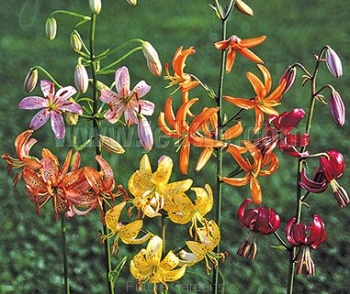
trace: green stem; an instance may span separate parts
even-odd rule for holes
[[[63,264],[64,274],[65,292],[66,294],[70,294],[70,288],[68,274],[68,258],[67,249],[66,230],[66,219],[64,215],[62,216],[61,217],[61,232],[62,244]]]
[[[311,79],[311,89],[310,98],[309,109],[305,131],[308,134],[310,134],[312,124],[312,120],[314,112],[316,99],[316,81],[320,59],[318,56],[316,64],[313,75],[309,75]],[[303,167],[304,162],[304,158],[299,158],[297,166],[297,180],[296,184],[297,190],[297,194],[296,219],[296,223],[300,223],[302,210],[303,201],[305,198],[302,194],[302,189],[299,183],[301,179],[301,175]],[[295,276],[295,271],[296,265],[295,261],[297,253],[297,247],[293,247],[290,251],[289,266],[289,271],[287,289],[287,294],[292,294],[293,292]],[[305,152],[306,146],[301,149],[301,152]],[[322,56],[322,50],[320,54]]]
[[[219,108],[218,115],[218,123],[217,140],[220,140],[222,135],[223,123],[224,115],[222,109],[222,98],[225,69],[226,51],[223,50],[221,56],[221,64],[219,80],[218,91],[216,99],[216,103]],[[217,176],[216,189],[217,200],[216,207],[216,221],[218,226],[221,227],[222,202],[222,183]],[[219,266],[213,269],[212,290],[212,294],[219,294]],[[223,150],[219,147],[217,150],[217,175],[222,175],[223,154]],[[222,20],[222,40],[226,40],[227,28],[227,18]],[[216,249],[216,253],[220,253],[220,246],[218,245]]]
[[[91,73],[92,78],[93,104],[93,112],[92,116],[94,117],[98,112],[98,94],[96,73],[97,71],[95,59],[95,41],[96,19],[96,14],[92,14],[91,20],[90,43],[90,51]],[[105,265],[106,275],[108,287],[108,293],[114,294],[114,279],[112,273],[111,257],[110,244],[108,239],[104,242],[105,256]],[[94,135],[95,145],[95,155],[101,155],[101,147],[99,143],[99,124],[96,118],[92,120],[93,122]],[[107,227],[103,224],[103,235],[107,235],[108,231]],[[107,210],[106,204],[104,202],[103,207],[103,213]]]

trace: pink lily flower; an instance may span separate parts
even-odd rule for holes
[[[41,109],[32,119],[29,126],[34,130],[38,129],[46,123],[51,118],[51,126],[54,133],[57,138],[60,139],[64,138],[65,134],[65,129],[64,120],[62,114],[65,111],[81,115],[83,114],[81,106],[77,103],[68,99],[77,92],[75,88],[71,86],[64,87],[60,89],[55,94],[54,84],[48,80],[41,80],[40,86],[45,98],[37,96],[29,96],[24,98],[19,102],[18,107],[21,109],[32,110],[37,109]]]
[[[104,117],[112,124],[116,123],[124,112],[124,115],[127,126],[134,124],[138,124],[138,118],[137,114],[141,114],[147,116],[151,116],[153,113],[155,105],[151,102],[146,100],[140,100],[140,98],[146,95],[151,90],[151,86],[147,85],[145,81],[141,81],[130,91],[130,78],[128,69],[124,66],[117,70],[115,76],[116,92],[106,89],[102,89],[100,99],[103,102],[109,104],[110,109],[105,113]]]

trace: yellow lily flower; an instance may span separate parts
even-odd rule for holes
[[[137,238],[138,235],[142,228],[143,224],[143,220],[137,220],[132,222],[125,225],[119,221],[120,216],[127,202],[123,202],[108,210],[105,215],[104,219],[107,227],[110,231],[110,233],[102,237],[102,241],[103,243],[106,239],[115,235],[114,242],[111,247],[112,254],[118,246],[118,242],[120,238],[124,244],[141,244],[148,240],[151,236],[151,233],[146,233],[142,238]]]
[[[186,244],[191,252],[188,252],[184,250],[180,250],[180,258],[181,256],[180,264],[184,264],[190,266],[195,264],[204,259],[205,259],[207,271],[210,271],[209,261],[211,261],[214,265],[216,267],[218,263],[217,259],[225,259],[227,253],[217,253],[213,252],[214,248],[219,244],[221,237],[220,229],[213,219],[205,223],[204,227],[196,229],[196,233],[200,242],[194,241],[187,241]]]
[[[212,209],[213,203],[213,193],[210,185],[206,184],[205,188],[197,187],[191,188],[196,194],[196,198],[194,204],[186,194],[178,195],[180,194],[175,195],[171,200],[166,202],[164,209],[168,212],[169,219],[173,222],[179,224],[186,224],[192,220],[192,224],[189,230],[190,237],[193,237],[193,228],[197,230],[197,222],[199,221],[203,226],[205,221],[204,216]]]
[[[149,281],[150,283],[154,284],[154,293],[157,293],[156,288],[157,284],[162,283],[165,287],[167,291],[168,289],[166,282],[172,282],[178,280],[184,276],[186,269],[186,265],[182,265],[181,267],[178,267],[180,261],[178,257],[171,251],[161,260],[164,243],[163,245],[163,239],[158,236],[153,236],[150,240],[146,248],[141,250],[138,254],[134,256],[130,263],[130,272],[138,281],[139,288],[141,289],[142,283]]]
[[[151,218],[160,215],[159,210],[163,209],[165,200],[167,198],[171,199],[176,195],[181,195],[191,187],[193,181],[190,179],[169,183],[169,180],[172,172],[173,162],[170,157],[163,155],[158,162],[158,168],[153,174],[152,172],[149,158],[146,153],[142,158],[140,164],[140,169],[135,172],[130,178],[128,182],[128,187],[131,194],[135,197],[133,201],[134,206],[141,210],[143,214]]]

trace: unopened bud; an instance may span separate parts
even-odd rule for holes
[[[84,93],[87,91],[89,82],[88,74],[84,65],[79,64],[76,66],[74,78],[76,87],[78,88],[80,92]]]
[[[290,88],[294,82],[296,77],[297,70],[296,67],[293,66],[289,66],[284,72],[281,77],[279,81],[279,83],[280,85],[283,81],[284,79],[286,82],[285,88],[283,92],[284,93],[286,93]]]
[[[144,148],[145,150],[149,151],[152,149],[153,145],[153,135],[152,130],[148,121],[143,115],[140,115],[138,121],[138,136],[141,144]]]
[[[241,0],[236,0],[235,4],[235,8],[239,11],[247,15],[252,16],[253,16],[253,11],[251,7],[246,4],[246,3]]]
[[[45,25],[45,30],[46,36],[47,36],[49,40],[53,40],[55,38],[57,31],[57,24],[56,20],[52,17],[51,17],[47,19]]]
[[[79,114],[70,112],[65,111],[67,112],[64,112],[64,117],[67,124],[72,126],[77,124],[79,119]]]
[[[90,7],[91,12],[95,14],[99,14],[101,10],[102,6],[101,0],[91,0],[89,1]]]
[[[336,52],[330,47],[328,45],[328,48],[325,54],[326,62],[328,69],[333,76],[338,79],[338,78],[342,77],[343,73],[341,60],[340,59]]]
[[[81,39],[79,35],[76,31],[73,31],[71,34],[70,38],[70,42],[71,46],[72,47],[74,51],[80,51],[82,47],[82,43]]]
[[[100,135],[99,136],[102,148],[110,152],[118,154],[122,154],[126,152],[125,151],[121,145],[118,142],[111,138],[106,136]]]
[[[146,41],[142,43],[142,50],[147,62],[147,65],[151,73],[156,76],[160,76],[162,72],[162,66],[157,52],[155,49],[149,42]]]
[[[134,6],[137,5],[137,0],[126,0],[127,3]]]
[[[329,107],[330,109],[331,115],[335,123],[340,126],[343,126],[345,122],[345,106],[342,99],[340,95],[337,91],[333,89],[331,95],[329,103]]]
[[[38,79],[38,70],[34,68],[33,68],[31,69],[30,69],[26,76],[24,83],[24,87],[27,92],[32,92],[36,86]]]

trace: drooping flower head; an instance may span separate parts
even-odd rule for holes
[[[332,188],[334,197],[335,197],[340,207],[345,207],[350,201],[348,194],[344,188],[339,184],[337,180],[342,176],[345,169],[345,165],[344,158],[342,154],[336,150],[330,150],[326,152],[326,156],[321,156],[320,158],[319,165],[315,171],[312,179],[308,178],[306,174],[306,169],[304,168],[301,174],[301,180],[298,184],[305,189],[310,192],[316,193],[320,193],[326,191],[329,183]]]
[[[25,97],[19,102],[18,107],[22,109],[32,110],[37,109],[41,109],[33,118],[30,123],[30,128],[37,130],[42,126],[50,119],[53,132],[58,139],[64,138],[65,134],[65,128],[63,116],[62,117],[63,112],[70,112],[82,115],[83,111],[80,105],[69,98],[73,96],[76,92],[75,88],[71,86],[64,87],[60,89],[55,94],[55,86],[51,81],[45,80],[41,80],[41,89],[45,98],[34,96]]]
[[[125,122],[127,126],[134,124],[138,124],[138,114],[149,116],[153,115],[154,107],[154,103],[146,100],[139,99],[144,96],[149,92],[151,88],[145,81],[141,81],[130,91],[130,77],[128,68],[124,66],[117,70],[115,76],[115,85],[117,92],[106,89],[101,90],[100,100],[110,106],[104,116],[109,122],[113,124],[119,121],[122,115],[124,114]]]
[[[241,205],[238,210],[238,219],[240,224],[244,227],[248,228],[250,232],[248,236],[241,245],[237,253],[242,256],[254,260],[257,250],[256,240],[256,234],[260,234],[265,235],[270,234],[276,231],[280,225],[280,218],[274,209],[259,206],[252,209],[246,209],[247,207],[252,201],[249,197]]]
[[[297,261],[297,274],[302,274],[303,265],[307,266],[306,267],[306,271],[307,275],[315,275],[315,267],[314,263],[311,258],[310,251],[309,249],[317,250],[322,243],[326,240],[326,234],[324,222],[320,216],[314,213],[314,218],[312,224],[308,226],[306,223],[296,223],[296,217],[291,218],[286,227],[286,234],[288,242],[293,246],[302,247],[296,259]]]
[[[235,59],[237,51],[245,57],[256,63],[263,63],[262,59],[261,59],[249,49],[258,45],[262,43],[266,38],[266,36],[262,36],[254,38],[244,39],[240,39],[238,36],[234,35],[229,38],[229,39],[221,41],[215,42],[214,45],[215,48],[221,50],[226,50],[228,47],[228,52],[226,62],[226,72],[229,73],[233,66]]]

